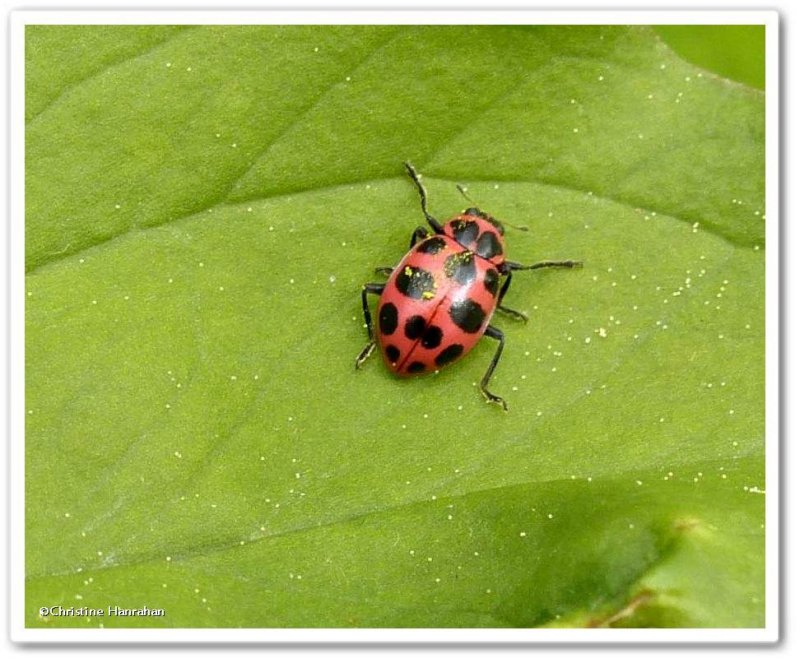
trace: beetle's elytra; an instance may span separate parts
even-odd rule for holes
[[[512,281],[513,272],[551,267],[577,268],[583,264],[577,260],[542,261],[528,265],[505,260],[504,224],[476,207],[471,207],[442,224],[428,212],[426,192],[415,169],[406,161],[405,167],[420,195],[422,211],[431,230],[423,226],[417,227],[412,234],[409,251],[395,268],[381,268],[377,270],[389,274],[387,283],[366,283],[362,289],[362,303],[369,341],[356,360],[356,369],[370,356],[377,344],[389,369],[400,376],[415,376],[443,368],[467,354],[484,335],[498,341],[497,349],[480,383],[480,391],[487,400],[508,409],[506,401],[488,390],[488,384],[504,349],[504,333],[489,323],[496,309],[525,322],[528,318],[522,313],[506,307],[502,303]],[[379,295],[377,334],[374,327],[367,298],[369,294]]]

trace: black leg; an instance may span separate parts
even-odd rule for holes
[[[583,266],[582,261],[570,260],[558,261],[546,260],[530,265],[523,265],[523,264],[510,261],[506,261],[503,266],[504,271],[531,270],[536,269],[554,267],[570,268],[581,267]]]
[[[363,314],[366,325],[369,342],[357,357],[355,366],[357,370],[371,354],[376,346],[375,337],[369,305],[367,299],[368,294],[380,295],[384,291],[385,284],[369,283],[363,286],[361,293]]]
[[[380,274],[388,277],[393,272],[394,268],[392,267],[387,266],[383,266],[381,267],[377,267],[375,268],[375,272],[376,274]]]
[[[527,323],[529,319],[527,315],[523,312],[500,305],[498,305],[497,310],[506,315],[520,322]]]
[[[497,403],[502,406],[505,411],[509,411],[506,401],[502,398],[490,392],[487,387],[489,381],[496,367],[504,347],[504,335],[502,331],[490,325],[485,330],[484,335],[499,341],[499,345],[491,362],[480,383],[480,390],[485,399],[489,402]]]
[[[528,321],[528,316],[522,312],[503,306],[502,302],[509,288],[513,274],[509,271],[499,293],[497,309],[503,313],[519,321],[526,322]]]
[[[408,162],[403,162],[406,170],[416,186],[420,196],[422,211],[428,223],[435,232],[441,234],[444,230],[442,226],[433,216],[429,214],[427,207],[427,194],[414,167]]]

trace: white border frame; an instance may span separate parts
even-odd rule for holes
[[[10,579],[10,640],[20,643],[341,643],[409,644],[414,643],[635,643],[658,644],[701,643],[774,643],[779,641],[779,498],[781,493],[779,465],[780,404],[779,359],[780,204],[779,197],[779,16],[777,11],[532,11],[442,10],[421,12],[417,6],[410,10],[342,10],[186,11],[146,9],[113,11],[27,10],[11,12],[9,25],[10,89],[9,151],[10,367]],[[766,25],[766,246],[771,258],[766,265],[765,331],[766,335],[765,453],[766,457],[766,550],[765,627],[761,629],[375,629],[146,629],[27,628],[24,624],[24,309],[24,224],[17,221],[24,218],[24,27],[39,24],[205,24],[366,24],[601,24],[652,25],[665,24]]]

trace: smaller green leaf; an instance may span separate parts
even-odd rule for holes
[[[763,90],[765,83],[765,25],[662,25],[654,28],[667,45],[683,58],[720,75]]]

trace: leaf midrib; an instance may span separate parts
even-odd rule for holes
[[[251,205],[255,203],[312,194],[342,190],[349,190],[354,187],[367,185],[376,186],[399,180],[398,177],[358,180],[310,189],[287,190],[267,196],[250,198],[234,202],[223,201],[210,208],[206,206],[199,210],[170,219],[160,224],[132,227],[125,231],[96,243],[83,246],[70,253],[62,253],[56,258],[39,263],[26,271],[26,276],[34,276],[84,253],[95,250],[99,247],[119,241],[132,234],[139,234],[168,225],[181,223],[209,213]],[[569,185],[534,178],[525,180],[513,179],[487,179],[471,178],[470,183],[492,184],[496,183],[540,186],[564,193],[585,196],[589,193],[584,189]],[[693,225],[696,221],[678,216],[657,208],[645,208],[640,204],[602,196],[592,191],[592,200],[615,205],[628,210],[657,215],[662,219],[673,220],[683,224]],[[713,227],[701,225],[702,231],[719,239],[734,247],[749,247],[749,243],[741,242]],[[455,182],[460,180],[440,175],[436,177],[429,175],[427,181]]]

